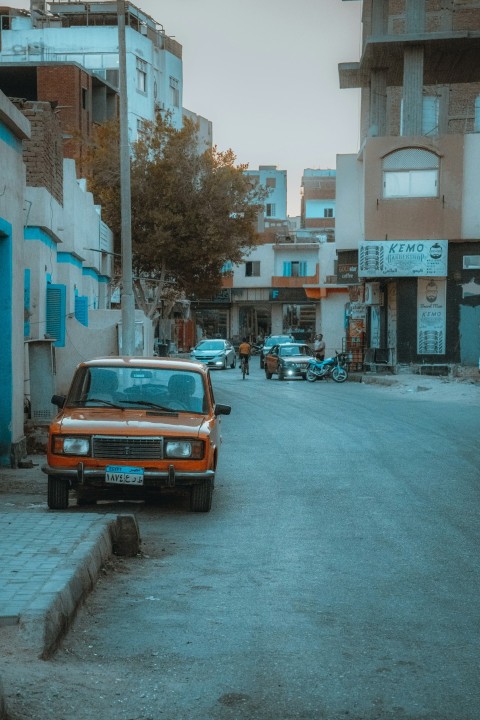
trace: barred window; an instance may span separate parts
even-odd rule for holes
[[[406,148],[391,153],[384,158],[383,165],[383,193],[385,198],[416,197],[437,197],[440,160],[438,156],[430,151],[419,148]]]

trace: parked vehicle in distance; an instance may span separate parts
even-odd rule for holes
[[[60,410],[50,425],[46,463],[41,469],[48,475],[48,507],[57,510],[68,508],[70,490],[76,491],[78,505],[93,504],[99,499],[152,499],[165,491],[186,490],[190,493],[190,510],[197,512],[208,512],[211,507],[215,474],[221,441],[219,415],[230,415],[230,406],[216,403],[208,369],[188,360],[135,357],[106,357],[81,363],[76,370],[67,396],[53,396],[52,401]]]
[[[271,379],[273,374],[277,374],[279,380],[295,378],[300,378],[305,379],[307,371],[311,361],[314,360],[312,349],[306,344],[302,343],[291,343],[275,344],[269,351],[265,358],[265,371],[266,379]]]
[[[204,339],[199,342],[191,351],[190,355],[192,360],[203,363],[212,368],[226,369],[227,367],[236,368],[236,351],[230,341],[223,339]]]
[[[282,335],[272,335],[265,338],[263,346],[260,352],[260,368],[263,369],[265,364],[265,358],[267,354],[275,345],[283,343],[294,342],[293,336],[289,334],[284,334]]]

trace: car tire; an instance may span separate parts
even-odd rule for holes
[[[190,497],[190,510],[193,512],[209,512],[212,506],[213,490],[213,479],[208,479],[192,486]]]
[[[236,367],[236,356],[235,356],[230,366],[231,369],[235,369]]]
[[[270,371],[269,373],[267,369],[265,369],[265,375],[267,380],[271,380],[272,378],[272,374]]]
[[[48,476],[48,483],[47,504],[50,509],[59,510],[63,510],[68,508],[69,494],[69,484],[67,479],[53,476]]]

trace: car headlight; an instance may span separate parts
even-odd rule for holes
[[[56,454],[78,455],[82,455],[84,456],[89,455],[90,449],[90,437],[81,437],[56,435],[53,439],[52,451]]]
[[[184,459],[186,458],[199,459],[203,458],[204,452],[204,444],[202,441],[194,440],[167,440],[165,446],[165,457],[171,458]]]

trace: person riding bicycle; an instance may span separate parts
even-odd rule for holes
[[[239,347],[240,368],[241,370],[242,360],[243,359],[245,360],[246,368],[246,374],[249,375],[249,356],[250,358],[252,348],[246,337],[244,337]]]

